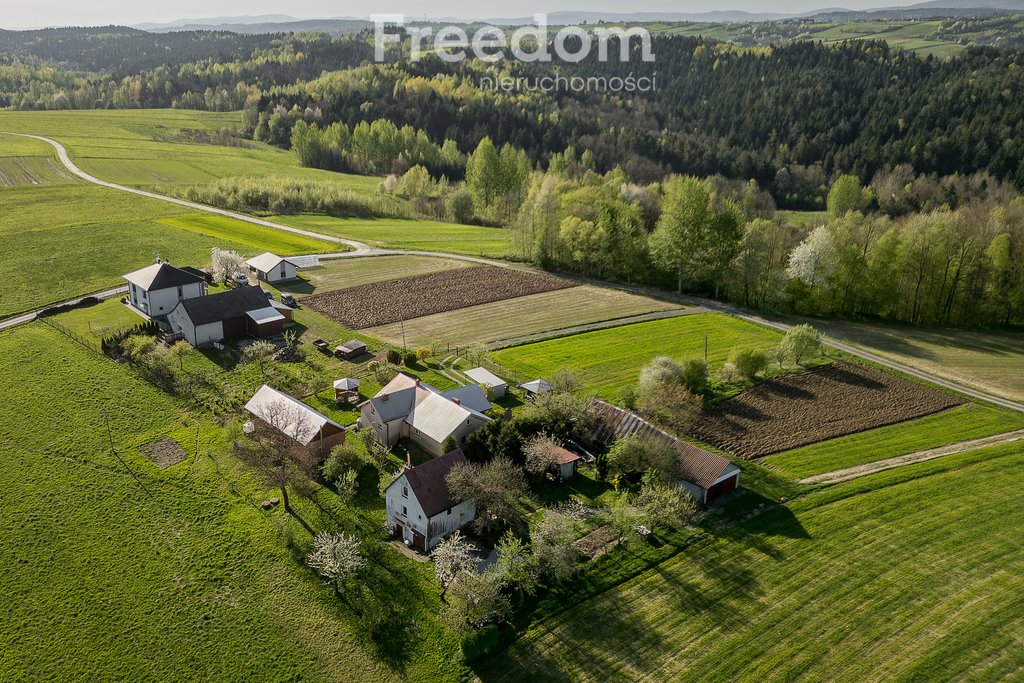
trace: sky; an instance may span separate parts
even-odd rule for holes
[[[0,0],[0,27],[9,29],[77,25],[91,26],[112,24],[131,25],[146,22],[166,22],[186,18],[200,18],[284,14],[300,18],[349,17],[366,17],[371,11],[367,4],[321,0],[177,0],[170,3],[142,2],[131,0]],[[470,19],[528,16],[538,12],[575,11],[582,10],[616,12],[649,11],[698,12],[718,10],[740,10],[753,12],[792,13],[835,7],[859,10],[877,7],[913,4],[907,0],[781,0],[775,3],[752,0],[698,0],[687,2],[676,0],[643,0],[624,3],[619,0],[447,0],[443,2],[416,0],[375,0],[371,10],[376,13],[397,13],[420,18],[426,13],[430,17],[451,16]]]

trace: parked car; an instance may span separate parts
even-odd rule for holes
[[[249,283],[248,275],[243,273],[239,273],[233,276],[233,281],[238,285],[247,286]]]
[[[297,308],[297,302],[295,298],[292,294],[281,294],[281,301],[283,304],[293,308]]]
[[[269,300],[273,300],[274,296],[272,292],[268,290],[264,289],[262,289],[262,290],[265,295]]]

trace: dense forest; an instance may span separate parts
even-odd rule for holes
[[[917,174],[937,177],[985,172],[1024,188],[1024,53],[975,47],[954,58],[938,59],[895,50],[882,42],[859,41],[832,46],[809,42],[789,43],[768,49],[746,49],[696,38],[656,35],[653,42],[656,63],[585,60],[577,64],[464,61],[454,65],[433,57],[373,65],[369,36],[248,36],[211,32],[153,34],[112,28],[65,30],[70,35],[0,33],[0,105],[18,108],[177,107],[246,111],[245,131],[277,145],[289,146],[292,126],[299,120],[323,126],[386,120],[421,131],[437,146],[449,139],[465,154],[484,137],[524,150],[532,163],[546,165],[551,155],[568,147],[591,150],[599,171],[621,166],[634,181],[651,182],[670,172],[757,180],[783,208],[821,209],[829,182],[841,173],[852,173],[867,183],[880,170],[906,164]],[[586,79],[654,75],[657,87],[653,92],[503,92],[481,87],[481,77],[503,75],[533,79],[553,71]]]

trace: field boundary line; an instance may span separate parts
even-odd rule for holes
[[[45,142],[55,149],[62,164],[73,174],[93,184],[183,206],[194,210],[212,213],[245,222],[351,247],[353,251],[337,255],[337,258],[392,255],[414,255],[452,258],[489,265],[538,272],[547,272],[527,265],[507,263],[487,258],[432,251],[377,248],[355,240],[321,234],[210,206],[101,180],[85,172],[72,162],[65,147],[55,140],[39,135],[0,131],[4,134],[35,139]],[[1024,413],[1024,405],[997,395],[955,382],[834,339],[825,336],[823,341],[827,345],[860,358],[981,401]],[[601,282],[587,278],[567,276],[576,281],[682,303],[733,316],[742,320],[784,332],[792,329],[792,325],[772,321],[760,316],[744,312],[738,307],[698,297],[672,293],[641,286]],[[30,320],[5,326],[9,328]]]
[[[990,447],[1009,444],[1024,440],[1024,429],[969,440],[850,467],[807,477],[799,480],[799,484],[836,484],[880,472],[923,462],[947,456],[970,452]]]
[[[590,332],[648,322],[711,312],[703,307],[689,307],[687,308],[656,311],[592,322],[494,341],[484,344],[488,349],[493,351],[511,348],[575,335]]]

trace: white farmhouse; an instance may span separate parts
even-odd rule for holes
[[[422,552],[429,552],[445,537],[469,523],[476,517],[475,505],[472,500],[457,502],[452,497],[445,479],[454,466],[468,461],[462,451],[458,449],[414,467],[406,467],[385,491],[388,524],[396,536],[410,546]]]
[[[401,438],[408,438],[435,456],[444,454],[444,443],[451,437],[459,446],[464,443],[467,436],[493,419],[483,413],[492,407],[480,387],[471,385],[444,392],[401,372],[374,397],[360,404],[361,416],[359,422],[361,428],[372,428],[380,443],[392,448]]]
[[[147,317],[155,319],[161,319],[171,312],[180,301],[205,296],[207,289],[206,280],[195,271],[175,267],[168,263],[161,261],[123,276],[128,283],[129,290],[127,300],[132,307]]]
[[[295,265],[288,260],[269,252],[264,253],[246,261],[252,273],[261,281],[272,283],[282,282],[297,279],[297,270]]]

